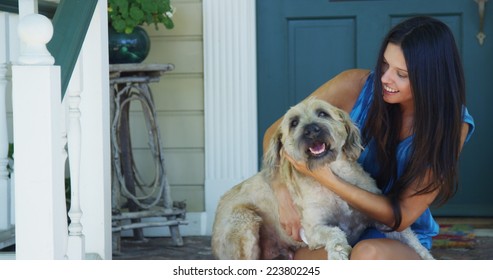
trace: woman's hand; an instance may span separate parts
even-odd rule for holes
[[[279,217],[281,225],[287,234],[295,240],[302,241],[299,234],[301,227],[301,221],[300,215],[294,204],[293,200],[285,184],[276,178],[272,183],[273,190],[278,202],[279,210]]]
[[[294,159],[283,150],[281,150],[281,156],[285,157],[294,167],[297,171],[306,176],[310,176],[326,187],[332,190],[332,186],[337,183],[340,179],[334,174],[328,165],[324,165],[315,169],[309,169],[305,161],[297,161]]]
[[[278,201],[279,209],[279,217],[281,225],[287,234],[297,241],[302,241],[300,235],[301,223],[300,215],[294,204],[291,196],[285,184],[276,178],[272,183],[275,195]],[[301,173],[307,176],[310,176],[317,180],[323,184],[329,184],[335,180],[338,180],[331,170],[328,166],[324,166],[315,170],[310,170],[304,162],[297,162],[281,149],[281,157],[284,157],[291,162],[296,169]]]

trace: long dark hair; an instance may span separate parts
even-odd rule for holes
[[[421,184],[427,179],[431,179],[428,185],[422,187],[416,194],[428,193],[439,189],[438,202],[443,204],[457,192],[458,164],[461,141],[462,114],[465,103],[465,84],[462,64],[452,32],[443,22],[432,18],[419,16],[411,18],[402,22],[391,29],[383,41],[380,50],[375,71],[374,96],[362,134],[365,141],[375,140],[380,173],[376,179],[381,189],[392,183],[391,189],[387,194],[392,203],[395,219],[394,230],[400,226],[402,219],[400,208],[400,199],[405,189],[416,180]],[[414,102],[413,140],[409,160],[401,176],[397,177],[397,165],[396,150],[399,143],[402,120],[399,104],[389,104],[383,101],[381,79],[382,75],[383,55],[389,42],[401,46],[406,63]]]

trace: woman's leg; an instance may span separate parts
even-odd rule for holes
[[[419,260],[420,258],[418,254],[410,247],[400,241],[383,238],[377,239],[368,239],[358,242],[353,248],[351,252],[350,259],[355,260]],[[294,255],[294,260],[326,260],[328,255],[325,249],[321,249],[311,250],[305,247],[297,250]]]
[[[307,247],[304,247],[297,250],[294,255],[294,260],[327,260],[328,258],[328,254],[326,250],[322,248],[320,249],[311,250]]]
[[[351,252],[350,259],[355,260],[419,260],[420,258],[418,254],[412,248],[405,244],[399,241],[385,238],[381,238],[379,239],[369,239],[363,240],[357,243],[353,248]]]

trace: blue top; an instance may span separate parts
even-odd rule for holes
[[[350,114],[351,119],[355,122],[358,127],[362,129],[366,121],[367,116],[371,101],[373,97],[373,89],[374,75],[372,71],[369,76]],[[420,241],[426,248],[431,249],[432,241],[432,237],[437,235],[439,231],[439,225],[433,218],[429,208],[411,225],[411,228],[417,235]],[[376,150],[374,142],[370,141],[361,154],[358,161],[363,167],[372,177],[376,177],[379,168],[377,164],[376,154]],[[405,139],[399,144],[397,148],[398,172],[397,176],[401,176],[409,159],[413,135]],[[467,108],[464,107],[463,117],[464,121],[470,126],[466,141],[467,142],[471,136],[475,127],[473,118],[468,112]],[[366,230],[360,239],[377,238],[384,237],[382,233],[373,228]],[[390,184],[383,189],[383,194],[388,193],[392,185]]]

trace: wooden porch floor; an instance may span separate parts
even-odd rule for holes
[[[122,239],[121,248],[121,254],[112,256],[114,260],[213,260],[210,244],[210,236],[196,236],[192,237],[184,237],[184,247],[178,247],[174,246],[170,238],[149,238],[145,241],[132,241],[130,238]],[[476,235],[476,246],[470,249],[462,248],[448,248],[444,249],[433,248],[432,253],[437,260],[493,260],[493,219],[461,218],[444,218],[438,220],[439,224],[451,224],[455,223],[462,224],[469,224],[474,226]]]
[[[210,236],[183,236],[184,246],[180,247],[176,247],[173,243],[170,237],[161,238],[148,238],[144,241],[132,241],[131,238],[122,238],[120,254],[113,254],[113,260],[214,260],[211,250],[210,243]],[[440,224],[466,224],[471,225],[475,228],[476,242],[474,248],[432,248],[432,254],[438,260],[493,260],[493,218],[443,218],[437,219]],[[0,251],[0,255],[15,252],[15,244]]]

